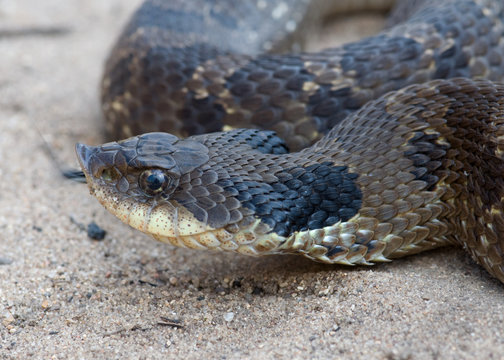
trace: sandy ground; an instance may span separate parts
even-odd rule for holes
[[[106,53],[128,15],[140,0],[43,0],[0,0],[0,358],[85,358],[89,359],[136,358],[296,359],[300,358],[457,359],[496,359],[504,357],[504,287],[473,262],[461,249],[445,249],[399,260],[389,264],[353,268],[317,264],[298,256],[249,258],[233,254],[216,254],[179,249],[158,243],[125,226],[106,212],[88,193],[86,186],[69,182],[60,177],[43,149],[39,130],[65,163],[76,165],[73,149],[75,142],[98,143],[103,140],[97,86]],[[104,241],[90,240],[84,227],[93,220],[108,232]],[[39,32],[52,27],[55,31]]]

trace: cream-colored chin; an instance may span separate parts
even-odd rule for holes
[[[277,249],[284,239],[277,236],[272,236],[268,234],[257,236],[254,228],[260,225],[259,219],[245,229],[236,234],[232,234],[223,228],[215,229],[199,221],[186,209],[175,201],[171,201],[153,207],[148,204],[139,203],[132,198],[119,197],[112,191],[105,187],[93,184],[90,188],[92,193],[105,208],[125,223],[138,230],[151,236],[157,240],[175,245],[175,246],[196,249],[202,249],[226,251],[235,251],[243,254],[255,256],[263,254],[277,253]]]
[[[207,225],[199,221],[186,209],[175,202],[171,201],[152,207],[150,204],[137,202],[132,198],[123,198],[119,197],[109,190],[101,186],[97,186],[92,189],[94,195],[105,208],[125,223],[145,233],[155,237],[166,237],[175,238],[200,234],[214,229]]]

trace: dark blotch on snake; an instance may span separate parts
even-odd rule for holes
[[[258,131],[254,129],[250,129],[239,132],[234,138],[239,142],[248,144],[251,148],[256,150],[262,153],[273,154],[285,154],[289,152],[284,140],[277,136],[275,132],[271,131]]]
[[[355,182],[357,174],[349,173],[346,166],[334,166],[327,162],[306,167],[295,167],[276,174],[279,181],[268,186],[272,189],[253,196],[245,186],[237,198],[242,201],[244,207],[254,210],[256,215],[265,223],[272,227],[272,231],[282,236],[290,236],[293,232],[317,229],[332,225],[339,221],[347,221],[358,212],[362,204],[362,194]],[[253,187],[260,188],[266,185],[257,183]]]

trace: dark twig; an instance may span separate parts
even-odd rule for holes
[[[65,26],[30,26],[28,27],[24,27],[0,28],[0,38],[30,37],[33,36],[63,36],[68,34],[72,32],[72,28]]]
[[[85,173],[80,170],[74,169],[68,169],[64,170],[60,168],[61,175],[66,178],[73,181],[82,183],[86,183],[86,179],[84,174]]]
[[[176,319],[172,319],[162,316],[160,316],[160,320],[162,321],[158,321],[157,324],[163,326],[168,326],[176,328],[184,328],[184,326],[181,321],[181,320]]]
[[[150,329],[148,328],[142,328],[141,325],[137,324],[136,324],[131,327],[127,328],[126,327],[122,327],[114,331],[104,333],[103,336],[105,337],[114,335],[119,334],[123,332],[134,331],[139,330],[144,331]]]
[[[60,161],[57,157],[52,148],[46,140],[45,138],[38,128],[36,126],[36,129],[42,141],[42,145],[44,150],[54,165],[58,170],[61,175],[67,179],[77,182],[86,183],[86,179],[84,173],[80,170],[72,168],[62,166]]]

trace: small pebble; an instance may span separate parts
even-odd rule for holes
[[[106,231],[100,228],[95,222],[92,222],[88,224],[87,229],[87,234],[89,238],[96,240],[101,240],[105,239]]]
[[[327,288],[318,292],[318,296],[328,296],[332,289],[330,288],[332,287],[327,287]]]
[[[225,314],[224,315],[224,320],[228,322],[231,322],[234,318],[234,314],[235,316],[234,312],[229,312]]]
[[[45,310],[49,308],[50,308],[51,305],[50,304],[48,300],[46,299],[45,298],[42,302],[41,307]]]
[[[217,286],[215,290],[216,292],[217,293],[222,296],[226,295],[227,289],[221,286]]]
[[[13,315],[10,312],[6,311],[4,315],[3,325],[7,326],[8,325],[15,321],[15,319]]]
[[[338,325],[334,325],[332,329],[329,331],[329,335],[331,336],[335,336],[340,329],[340,327]]]

